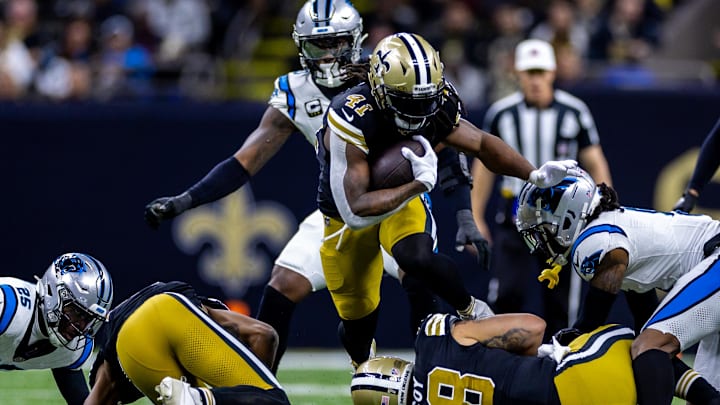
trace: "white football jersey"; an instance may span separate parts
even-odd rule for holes
[[[38,319],[35,319],[34,315],[38,302],[35,284],[14,278],[6,277],[0,277],[0,370],[35,369],[67,368],[78,369],[87,361],[91,354],[93,345],[92,340],[88,340],[88,344],[84,348],[74,351],[64,348],[57,348],[45,354],[34,354],[31,346],[42,340],[48,340],[47,336],[41,333]],[[29,337],[23,346],[23,341],[30,327]]]
[[[681,276],[688,272],[703,259],[703,244],[720,232],[720,222],[704,215],[691,215],[668,212],[663,212],[625,207],[623,211],[617,210],[602,213],[585,228],[576,239],[570,254],[573,269],[587,281],[593,276],[598,265],[609,251],[620,248],[626,250],[630,258],[621,289],[627,291],[645,292],[655,288],[669,290]]]
[[[274,83],[274,90],[268,103],[293,121],[298,130],[303,133],[307,141],[317,149],[317,143],[316,132],[322,127],[324,114],[330,104],[330,99],[324,95],[312,79],[312,75],[307,69],[288,73],[277,78]]]

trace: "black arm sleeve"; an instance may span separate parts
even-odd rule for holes
[[[579,312],[578,317],[573,327],[578,329],[584,333],[589,332],[600,326],[605,324],[610,311],[617,295],[604,291],[590,285],[582,307]]]
[[[201,180],[187,190],[187,194],[191,197],[191,208],[199,206],[222,198],[236,190],[242,186],[248,181],[250,176],[246,169],[233,156],[219,163]]]
[[[643,325],[651,317],[659,302],[655,291],[654,289],[644,293],[640,293],[631,291],[626,291],[625,294],[626,299],[631,312],[634,318],[634,328],[636,335],[638,335]]]
[[[63,397],[69,405],[82,405],[85,399],[89,394],[89,390],[84,376],[82,370],[73,370],[60,368],[58,369],[52,369],[52,373],[58,388]]]
[[[720,118],[705,139],[701,148],[696,166],[690,181],[688,187],[696,190],[700,193],[712,177],[720,164]]]

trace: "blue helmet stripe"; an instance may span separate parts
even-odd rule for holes
[[[7,285],[0,285],[0,291],[2,291],[4,298],[4,304],[3,309],[1,314],[0,312],[0,335],[4,333],[8,328],[14,316],[17,311],[17,306],[18,302],[17,297],[15,291],[11,286]]]
[[[287,95],[288,114],[291,119],[295,119],[296,106],[295,105],[295,98],[293,93],[289,85],[288,75],[284,75],[279,78],[279,86],[280,90],[284,91]]]

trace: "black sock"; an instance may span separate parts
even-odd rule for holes
[[[405,237],[395,244],[392,249],[392,254],[406,275],[411,275],[421,281],[436,294],[458,311],[466,310],[472,302],[472,298],[466,288],[455,263],[451,258],[440,253],[433,253],[433,240],[428,234],[416,234]]]
[[[273,327],[276,331],[278,335],[278,345],[274,363],[270,369],[275,375],[280,361],[286,350],[289,331],[289,327],[296,304],[271,286],[267,285],[260,303],[257,319],[266,323]]]
[[[377,308],[365,317],[355,320],[341,320],[338,329],[338,335],[343,346],[354,362],[358,365],[368,359],[370,349],[376,330],[379,312],[379,308]]]
[[[637,399],[638,405],[670,405],[673,397],[674,377],[674,370],[668,353],[657,349],[653,349],[642,353],[635,359],[632,362],[634,377],[636,383]]]
[[[407,294],[410,308],[410,328],[411,336],[414,340],[418,329],[424,319],[429,315],[435,313],[440,312],[440,306],[436,297],[421,281],[414,277],[406,274],[403,278],[401,284]]]
[[[707,380],[677,357],[673,357],[672,362],[674,371],[675,391],[675,396],[686,400],[694,405],[708,404],[713,399],[720,399],[720,394]]]

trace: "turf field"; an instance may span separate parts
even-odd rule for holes
[[[349,363],[344,353],[328,351],[291,351],[285,357],[278,374],[278,378],[287,391],[292,405],[351,405],[349,394],[349,385],[351,374]],[[58,392],[50,371],[28,371],[0,372],[0,405],[63,405],[64,403]],[[411,354],[404,352],[395,355],[412,360]],[[151,405],[151,401],[144,399],[134,404]],[[685,401],[675,400],[672,405],[682,405]]]
[[[351,405],[349,393],[349,384],[351,377],[351,368],[346,354],[336,351],[291,351],[284,358],[277,377],[287,392],[293,405]],[[0,372],[0,405],[60,405],[64,404],[56,387],[50,371],[41,370],[37,371],[24,371]],[[144,399],[134,404],[147,405],[152,404],[149,400]],[[407,352],[399,354],[408,358]]]

